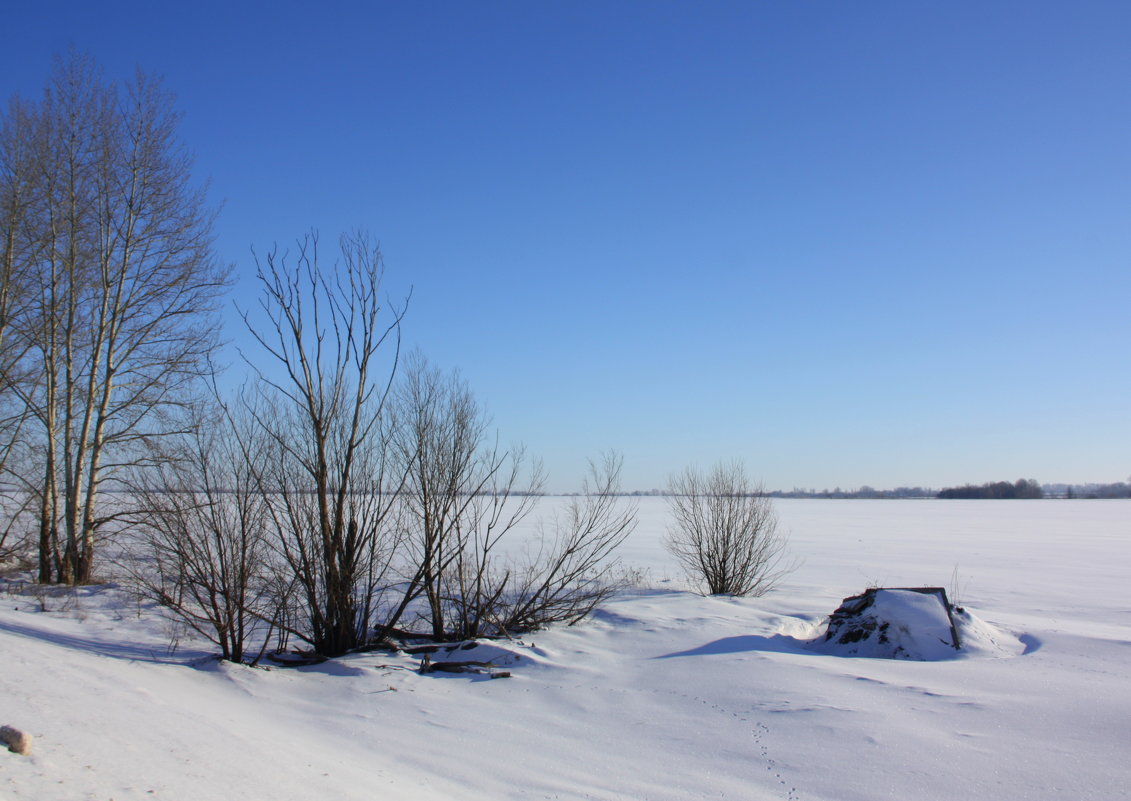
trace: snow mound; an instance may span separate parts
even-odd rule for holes
[[[942,661],[967,656],[1005,656],[1020,653],[1022,649],[1018,641],[965,610],[950,606],[942,588],[903,589],[879,588],[846,599],[830,617],[826,634],[810,646],[812,650],[841,656],[922,661]]]
[[[999,628],[983,620],[966,608],[956,607],[952,609],[952,616],[960,637],[960,655],[996,658],[1017,656],[1026,653],[1027,647],[1018,637]]]

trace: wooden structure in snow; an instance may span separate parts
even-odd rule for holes
[[[937,650],[939,644],[958,650],[962,645],[953,614],[955,610],[942,587],[898,588],[877,587],[844,599],[839,608],[830,615],[824,643],[829,647],[844,646],[841,650],[847,655],[931,660],[939,657]]]

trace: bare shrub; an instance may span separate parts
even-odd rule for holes
[[[200,421],[179,452],[173,452],[154,468],[139,474],[133,493],[134,504],[132,542],[125,564],[135,590],[161,605],[169,615],[218,645],[225,660],[258,662],[264,652],[287,594],[279,589],[271,565],[268,536],[269,512],[252,470],[254,443],[225,414],[213,420]]]
[[[414,566],[403,601],[391,620],[392,626],[418,597],[426,604],[423,616],[434,640],[461,639],[481,632],[483,609],[494,603],[505,589],[487,581],[493,554],[501,539],[531,512],[541,493],[542,469],[537,462],[526,471],[523,448],[501,449],[497,440],[488,437],[489,420],[460,374],[440,371],[418,352],[412,354],[396,389],[393,417],[395,451],[406,476],[404,495],[407,531],[406,546]]]
[[[479,538],[466,552],[444,584],[443,602],[447,639],[507,636],[539,629],[553,623],[564,622],[571,625],[582,620],[621,586],[616,577],[615,550],[636,526],[635,505],[623,503],[618,495],[620,458],[610,453],[600,464],[592,464],[580,494],[571,497],[564,512],[538,524],[536,538],[528,545],[524,558],[496,554],[498,539]],[[492,510],[498,509],[498,498],[491,498]]]
[[[673,519],[666,543],[668,550],[680,563],[690,578],[711,594],[726,594],[744,596],[760,596],[770,591],[795,567],[786,560],[786,539],[778,530],[777,517],[770,498],[765,495],[761,487],[750,482],[741,463],[718,464],[706,475],[696,468],[688,468],[668,481],[668,503]]]
[[[395,422],[397,453],[406,466],[407,543],[414,568],[396,620],[420,598],[420,613],[434,640],[457,640],[531,630],[552,622],[580,620],[613,591],[615,583],[609,580],[613,552],[635,525],[634,509],[618,503],[620,459],[612,454],[592,469],[580,496],[573,498],[565,514],[539,526],[536,540],[524,560],[515,560],[508,535],[531,514],[541,493],[542,473],[538,462],[527,468],[521,447],[503,451],[488,434],[489,420],[458,373],[445,374],[414,353],[396,393]]]
[[[636,504],[623,502],[619,495],[619,478],[622,461],[618,455],[609,452],[599,464],[593,463],[579,495],[572,497],[564,514],[541,528],[542,551],[522,573],[517,588],[502,610],[505,614],[495,614],[501,633],[515,633],[537,629],[553,622],[565,622],[571,625],[583,619],[620,587],[616,572],[615,550],[636,527]]]

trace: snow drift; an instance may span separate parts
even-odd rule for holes
[[[1058,801],[1131,798],[1131,766],[1126,757],[1131,712],[1128,529],[1131,501],[968,502],[958,501],[784,501],[778,505],[795,553],[806,561],[776,592],[758,599],[703,597],[682,591],[662,544],[668,517],[662,499],[644,498],[640,529],[625,543],[625,561],[653,574],[581,624],[432,654],[433,661],[473,660],[513,674],[505,681],[474,673],[418,672],[424,654],[363,653],[303,667],[265,669],[215,662],[210,645],[182,633],[173,641],[159,613],[102,584],[59,595],[0,582],[0,721],[35,736],[32,754],[23,758],[0,748],[0,797],[7,801],[174,801],[236,798],[429,801],[525,801],[556,798],[577,801],[724,799],[731,801],[941,801],[994,798]],[[951,573],[960,558],[965,613],[954,613],[962,648],[947,660],[835,658],[810,645],[841,598],[866,584],[912,587]]]

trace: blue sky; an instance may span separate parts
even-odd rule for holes
[[[232,296],[253,302],[251,250],[286,244],[313,227],[330,246],[344,229],[365,228],[381,240],[393,296],[414,291],[403,334],[440,366],[459,368],[491,412],[504,442],[520,441],[545,460],[554,490],[574,489],[589,457],[611,447],[624,455],[627,488],[656,488],[682,466],[738,458],[771,488],[935,486],[1033,476],[1042,481],[1120,481],[1131,475],[1131,276],[1131,5],[1124,2],[574,2],[270,3],[22,3],[4,12],[0,94],[38,94],[57,55],[73,44],[93,55],[110,78],[128,78],[135,67],[163,77],[184,115],[181,133],[218,204],[217,249],[241,277]],[[229,313],[232,343],[246,339]]]

